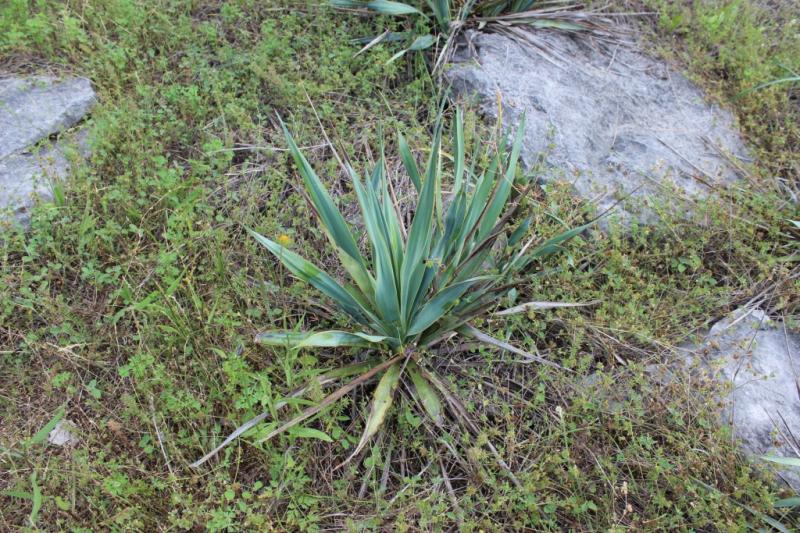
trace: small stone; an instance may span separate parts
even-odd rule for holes
[[[74,428],[75,426],[67,420],[61,419],[49,434],[48,441],[51,444],[62,447],[66,447],[76,445],[79,441],[78,437],[73,434]]]

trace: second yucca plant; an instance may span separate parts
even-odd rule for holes
[[[442,189],[441,120],[436,128],[426,168],[421,172],[402,134],[398,140],[400,158],[417,194],[417,203],[409,228],[390,192],[383,154],[370,174],[363,177],[347,166],[358,201],[370,250],[365,255],[328,192],[284,125],[287,144],[303,179],[307,198],[350,280],[344,284],[283,245],[251,230],[253,237],[268,249],[293,275],[323,292],[353,321],[348,331],[337,330],[304,332],[276,330],[258,334],[257,342],[296,349],[347,347],[367,348],[375,356],[319,376],[317,382],[325,385],[352,378],[318,404],[309,407],[267,434],[265,441],[307,420],[361,384],[379,377],[359,443],[350,457],[357,455],[382,424],[392,406],[396,390],[402,381],[423,412],[440,426],[448,416],[472,432],[478,432],[463,406],[431,364],[429,347],[454,335],[466,335],[552,366],[556,365],[475,330],[470,321],[497,306],[498,299],[510,289],[519,274],[535,260],[558,250],[561,243],[583,231],[586,226],[576,227],[534,247],[537,237],[528,237],[530,217],[510,227],[530,184],[514,185],[524,125],[520,124],[509,154],[503,141],[494,150],[487,168],[476,174],[474,164],[467,169],[462,113],[458,109],[453,127],[452,162],[452,191],[445,196]],[[218,450],[265,418],[265,413],[248,422],[194,466],[201,464]],[[290,396],[302,395],[308,387],[301,387]],[[504,312],[524,311],[525,304]]]

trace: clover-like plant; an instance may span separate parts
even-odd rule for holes
[[[297,349],[352,347],[370,349],[374,357],[318,376],[318,384],[325,385],[350,377],[350,382],[269,432],[262,440],[270,439],[320,412],[358,386],[379,377],[361,438],[350,457],[357,455],[382,425],[392,406],[395,391],[402,381],[427,416],[440,426],[448,415],[472,433],[479,431],[460,402],[430,363],[430,347],[455,335],[465,335],[551,366],[559,365],[498,340],[474,328],[469,322],[497,306],[498,300],[518,282],[519,276],[533,261],[558,250],[561,243],[583,231],[587,225],[574,228],[535,246],[537,236],[529,237],[530,217],[516,223],[515,215],[531,186],[525,180],[515,183],[524,123],[520,125],[509,154],[502,140],[494,150],[488,167],[479,173],[466,164],[462,111],[457,110],[453,131],[452,160],[452,191],[446,195],[442,189],[441,120],[437,124],[426,168],[421,172],[402,134],[398,137],[399,156],[417,193],[417,204],[408,228],[390,190],[382,153],[370,175],[362,177],[347,164],[358,201],[369,246],[369,253],[362,253],[353,234],[328,192],[284,125],[287,144],[301,175],[310,204],[351,282],[344,284],[288,248],[260,234],[250,231],[294,276],[320,290],[351,318],[351,327],[346,331],[266,331],[255,338],[260,343]],[[223,447],[267,417],[265,412],[237,429],[220,446],[192,465],[199,466]],[[546,302],[532,302],[499,313],[521,312],[530,307],[548,307]],[[308,385],[289,394],[294,398],[308,390]]]

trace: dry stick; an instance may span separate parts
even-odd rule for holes
[[[365,497],[368,486],[369,478],[374,470],[376,465],[373,464],[368,470],[363,477],[362,482],[358,494],[358,499],[362,499]],[[382,442],[384,434],[382,430],[379,435],[378,445],[379,449],[382,445]]]
[[[318,114],[317,113],[314,105],[307,92],[304,87],[304,92],[313,112],[324,137],[330,148],[335,157],[339,163],[342,169],[345,173],[345,175],[349,175],[349,171],[347,167],[342,160],[339,155],[327,134]]]
[[[570,372],[572,371],[556,363],[543,358],[520,349],[510,344],[494,338],[478,330],[471,325],[467,324],[466,326],[467,332],[478,340],[494,346],[511,352],[526,358],[526,362],[535,361],[551,367]]]
[[[503,316],[515,314],[527,311],[531,309],[543,310],[557,308],[569,308],[592,306],[603,302],[600,300],[593,300],[585,303],[579,302],[563,302],[535,301],[527,302],[504,310],[493,313],[494,316]]]
[[[259,442],[263,442],[268,440],[299,423],[316,414],[371,378],[376,374],[386,369],[407,355],[403,353],[396,356],[374,367],[360,376],[352,380],[347,384],[321,401],[318,405],[307,408],[299,415],[269,433],[266,437],[262,438]]]
[[[658,136],[657,140],[674,153],[686,163],[696,170],[698,172],[705,176],[710,181],[706,181],[696,176],[691,176],[696,180],[713,190],[717,188],[714,182],[715,178],[706,171],[700,168],[677,150]]]
[[[753,177],[751,173],[746,169],[732,156],[720,148],[718,144],[714,142],[706,135],[705,135],[700,138],[705,144],[713,149],[730,164],[736,168],[741,174],[752,181]]]
[[[222,442],[221,444],[197,461],[189,465],[192,468],[197,468],[221,451],[225,447],[237,438],[257,425],[267,418],[270,413],[269,411],[265,411],[241,425]],[[281,409],[289,404],[288,399],[292,399],[298,397],[303,394],[311,387],[310,383],[298,388],[293,391],[288,395],[287,400],[282,400],[276,403],[274,407],[276,411]],[[316,382],[321,386],[337,380],[337,377],[329,377],[325,375],[317,377]]]
[[[408,383],[404,383],[406,387],[406,398],[415,403],[423,416],[422,421],[422,426],[434,440],[437,440],[444,448],[448,450],[454,459],[465,471],[472,472],[477,470],[477,464],[468,464],[469,457],[466,461],[447,440],[441,437],[442,432],[445,429],[443,423],[433,420],[421,404],[417,397],[411,393]],[[440,431],[438,434],[430,427],[429,421],[433,423]]]
[[[169,471],[172,476],[175,475],[168,457],[163,443],[161,431],[159,430],[156,419],[156,414],[152,397],[149,398],[152,417],[152,420],[161,452],[164,458]]]
[[[445,384],[434,374],[420,366],[420,370],[424,378],[435,386],[445,398],[450,405],[454,415],[463,423],[468,430],[476,436],[479,436],[480,431],[476,424],[470,419],[466,409],[457,397],[451,393]],[[523,487],[509,466],[505,461],[491,442],[487,438],[486,445],[495,457],[496,462],[504,469],[513,483],[518,489]]]
[[[389,468],[391,464],[391,459],[393,451],[394,443],[393,439],[386,454],[386,457],[382,471],[380,484],[379,489],[380,493],[385,493],[388,485],[389,472]]]
[[[448,492],[449,497],[452,505],[457,514],[456,519],[460,527],[463,522],[462,515],[463,517],[463,512],[459,505],[454,491],[448,475],[444,464],[440,456],[439,463],[443,478],[445,486]]]
[[[393,186],[387,172],[386,178],[392,202],[395,213],[396,213],[399,224],[398,225],[401,231],[402,237],[404,241],[407,241],[408,237],[407,231],[403,219],[403,215]]]

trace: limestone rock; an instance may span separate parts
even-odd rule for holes
[[[15,78],[0,79],[0,160],[49,136],[74,126],[87,114],[96,101],[95,94],[89,81],[84,78],[73,78],[60,81],[49,77]]]
[[[61,139],[52,146],[34,146],[52,135],[74,126],[88,113],[96,101],[95,94],[89,81],[83,78],[73,78],[60,81],[50,77],[12,78],[0,79],[0,211],[10,211],[18,222],[27,225],[29,210],[37,197],[46,200],[52,199],[52,180],[62,179],[68,174],[70,159],[67,155],[71,146],[77,144],[79,154],[85,157],[87,153],[85,131],[71,139]]]
[[[455,93],[465,99],[476,98],[483,113],[495,121],[498,115],[498,96],[502,102],[504,127],[512,132],[524,113],[527,119],[521,157],[525,167],[544,166],[543,181],[562,179],[572,183],[577,193],[585,198],[594,200],[601,212],[616,203],[619,197],[632,193],[646,200],[659,191],[674,191],[690,197],[703,197],[719,186],[729,185],[738,179],[738,158],[746,158],[747,152],[730,112],[706,102],[702,93],[682,75],[628,45],[611,45],[586,37],[574,37],[564,32],[546,31],[531,32],[523,43],[500,34],[486,34],[472,31],[467,32],[445,74]],[[645,208],[639,218],[652,221],[652,213]],[[630,212],[622,211],[623,219],[630,218]]]
[[[71,154],[87,157],[88,151],[86,131],[82,131],[77,135],[61,140],[50,147],[43,148],[32,153],[16,153],[0,160],[0,211],[11,210],[16,220],[26,227],[29,221],[29,212],[37,198],[44,201],[51,201],[53,197],[53,182],[67,178],[70,167]]]
[[[715,380],[730,387],[722,398],[724,422],[730,425],[746,452],[755,456],[772,455],[794,457],[800,457],[800,335],[784,330],[783,325],[770,322],[761,310],[740,310],[714,325],[700,350],[695,351],[706,364]],[[788,468],[780,471],[781,477],[796,490],[800,490],[800,470]]]

